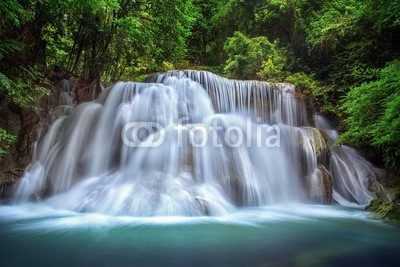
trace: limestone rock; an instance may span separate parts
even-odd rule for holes
[[[318,166],[313,173],[305,177],[305,181],[306,191],[311,201],[319,203],[328,204],[332,203],[333,186],[332,179],[330,172],[322,165],[318,165]]]
[[[390,202],[386,202],[379,199],[375,199],[370,202],[370,203],[366,208],[367,211],[371,211],[375,213],[375,216],[379,219],[383,219],[393,221],[400,221],[400,204],[399,202],[395,200]],[[395,199],[400,199],[400,195]]]
[[[329,160],[329,158],[331,154],[330,147],[329,147],[326,134],[322,131],[316,128],[313,128],[309,127],[311,128],[306,128],[306,131],[310,139],[311,144],[315,153],[317,157],[317,162],[320,164],[326,165]]]
[[[101,88],[99,83],[90,79],[85,79],[82,78],[78,79],[75,85],[75,100],[79,103],[86,102],[90,101],[94,99],[99,95],[100,91]]]

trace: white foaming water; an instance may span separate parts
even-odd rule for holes
[[[24,203],[33,198],[57,209],[81,212],[140,217],[165,216],[225,216],[233,213],[240,207],[250,207],[271,205],[279,203],[308,201],[331,202],[332,197],[339,202],[339,197],[363,205],[373,196],[368,190],[367,181],[373,180],[363,168],[373,171],[373,166],[360,157],[355,159],[350,148],[331,149],[319,130],[310,126],[300,92],[289,84],[270,84],[265,82],[228,80],[210,73],[201,71],[182,71],[153,76],[148,79],[149,83],[119,83],[102,93],[97,100],[79,105],[66,117],[62,117],[54,123],[43,140],[38,160],[33,163],[16,188],[14,203]],[[129,142],[133,134],[142,142],[133,144]],[[153,141],[162,140],[157,146],[148,146]],[[333,152],[328,161],[328,150]]]
[[[334,180],[334,191],[333,198],[339,203],[343,205],[347,205],[351,203],[367,204],[373,197],[373,193],[369,190],[373,187],[380,187],[384,191],[381,185],[377,182],[376,177],[375,167],[358,154],[356,150],[347,146],[342,146],[338,147],[331,147],[330,171]],[[324,131],[327,135],[329,144],[331,144],[338,140],[338,132],[334,130],[324,118],[320,116],[316,116],[316,126]]]
[[[225,216],[198,216],[194,217],[182,216],[164,216],[142,217],[120,216],[113,216],[95,213],[79,213],[66,210],[56,209],[50,206],[43,204],[39,205],[35,204],[25,204],[18,207],[8,206],[0,207],[1,214],[0,219],[1,223],[13,222],[17,221],[25,223],[13,226],[14,230],[33,229],[40,229],[46,231],[53,231],[59,229],[63,230],[77,228],[88,227],[93,228],[97,227],[106,228],[120,227],[125,225],[130,227],[139,226],[185,225],[215,224],[232,225],[245,225],[254,227],[258,227],[265,223],[296,222],[307,221],[326,218],[359,220],[374,222],[373,218],[360,207],[347,208],[347,209],[337,206],[316,205],[293,203],[288,203],[283,205],[274,205],[267,207],[247,208],[239,209]]]

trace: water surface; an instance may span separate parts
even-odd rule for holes
[[[18,207],[8,206],[0,206],[0,241],[2,245],[0,252],[0,266],[399,266],[400,260],[400,226],[374,220],[359,207],[346,208],[337,206],[299,205],[271,206],[273,207],[240,210],[228,216],[218,217],[158,217],[148,218],[118,217],[95,214],[84,214],[67,211],[55,210],[49,207],[32,204]]]

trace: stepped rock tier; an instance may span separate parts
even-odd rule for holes
[[[229,80],[205,71],[186,70],[152,75],[143,83],[121,82],[103,91],[96,100],[78,105],[57,119],[41,141],[36,157],[15,189],[14,202],[40,201],[56,208],[85,212],[94,212],[118,215],[143,216],[187,216],[224,215],[244,206],[261,206],[287,202],[348,203],[367,204],[373,197],[373,193],[368,189],[377,186],[374,167],[349,146],[334,147],[330,145],[337,140],[337,133],[323,117],[307,113],[301,93],[291,84],[273,84],[265,82]]]

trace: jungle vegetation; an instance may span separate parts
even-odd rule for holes
[[[32,108],[36,100],[48,93],[51,73],[63,71],[73,78],[83,78],[95,81],[140,80],[150,73],[172,69],[190,68],[205,69],[230,78],[243,79],[259,79],[274,82],[290,82],[301,88],[302,92],[312,96],[319,112],[332,118],[339,118],[345,125],[339,142],[361,148],[373,149],[381,156],[383,164],[392,169],[399,169],[400,161],[400,1],[372,0],[135,0],[1,0],[0,5],[0,100],[2,105],[12,104],[27,109]],[[0,128],[0,155],[4,155],[16,137]]]

